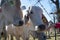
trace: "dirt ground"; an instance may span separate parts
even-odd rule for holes
[[[55,36],[52,34],[50,34],[50,38],[46,40],[55,40]],[[56,36],[56,40],[60,40],[60,34],[57,34]],[[29,38],[30,36],[29,40],[34,40],[33,37],[30,35]],[[10,34],[9,36],[9,40],[11,40]],[[14,40],[16,40],[15,36],[14,38],[13,36]],[[3,38],[0,40],[5,40]],[[38,40],[37,37],[35,40]],[[24,40],[22,38],[19,39]],[[8,40],[8,39],[7,38],[7,40]]]

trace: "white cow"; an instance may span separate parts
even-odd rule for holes
[[[42,20],[42,16],[43,12],[41,8],[37,6],[33,6],[29,7],[28,11],[26,12],[28,12],[26,16],[25,17],[25,23],[28,24],[29,24],[29,26],[25,26],[26,30],[27,31],[24,31],[26,35],[27,38],[29,38],[29,35],[31,31],[37,31],[34,29],[38,27],[35,26],[38,26],[42,24],[44,24]],[[28,23],[28,21],[29,21],[29,22]]]
[[[1,27],[1,29],[3,30],[2,32],[0,32],[0,35],[2,33],[3,34],[3,31],[4,33],[8,33],[9,31],[8,29],[10,29],[11,31],[12,27],[9,26],[7,30],[5,30],[5,27],[6,25],[11,25],[12,26],[11,24],[13,24],[15,27],[18,27],[19,26],[19,27],[23,25],[23,20],[22,20],[22,11],[21,11],[20,5],[22,5],[20,4],[20,0],[3,0],[1,1],[1,9],[2,9],[1,18],[0,18],[0,27]],[[6,34],[4,36],[6,36]],[[18,5],[17,5],[18,4]],[[3,17],[3,18],[2,17]],[[13,27],[14,28],[14,27]],[[3,29],[4,28],[4,29]],[[20,28],[21,29],[21,28]],[[5,30],[5,31],[4,30]],[[13,30],[12,30],[13,31]],[[6,32],[5,32],[6,31]],[[7,35],[8,35],[8,34]],[[1,37],[1,36],[0,36]],[[6,39],[5,40],[6,40]]]

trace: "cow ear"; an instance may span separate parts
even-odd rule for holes
[[[21,9],[24,10],[27,8],[24,6],[22,6]]]

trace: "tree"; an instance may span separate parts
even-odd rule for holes
[[[54,0],[56,1],[52,0],[51,0],[56,6],[57,10],[56,14],[57,12],[57,19],[59,23],[60,21],[60,11],[59,4],[59,0]]]
[[[59,10],[60,12],[59,5],[59,0],[54,0],[56,1],[52,0],[51,1],[56,5],[57,11],[57,13],[56,11],[58,18],[57,17],[58,22],[60,22],[60,18],[59,20],[60,16],[59,12],[60,14]],[[55,30],[55,40],[56,40],[56,28]],[[60,31],[60,28],[59,29]]]
[[[59,10],[59,0],[53,1],[55,0],[50,0],[56,5],[57,11],[58,13]]]

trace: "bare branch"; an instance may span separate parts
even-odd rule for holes
[[[57,3],[53,0],[50,0],[54,3]]]

